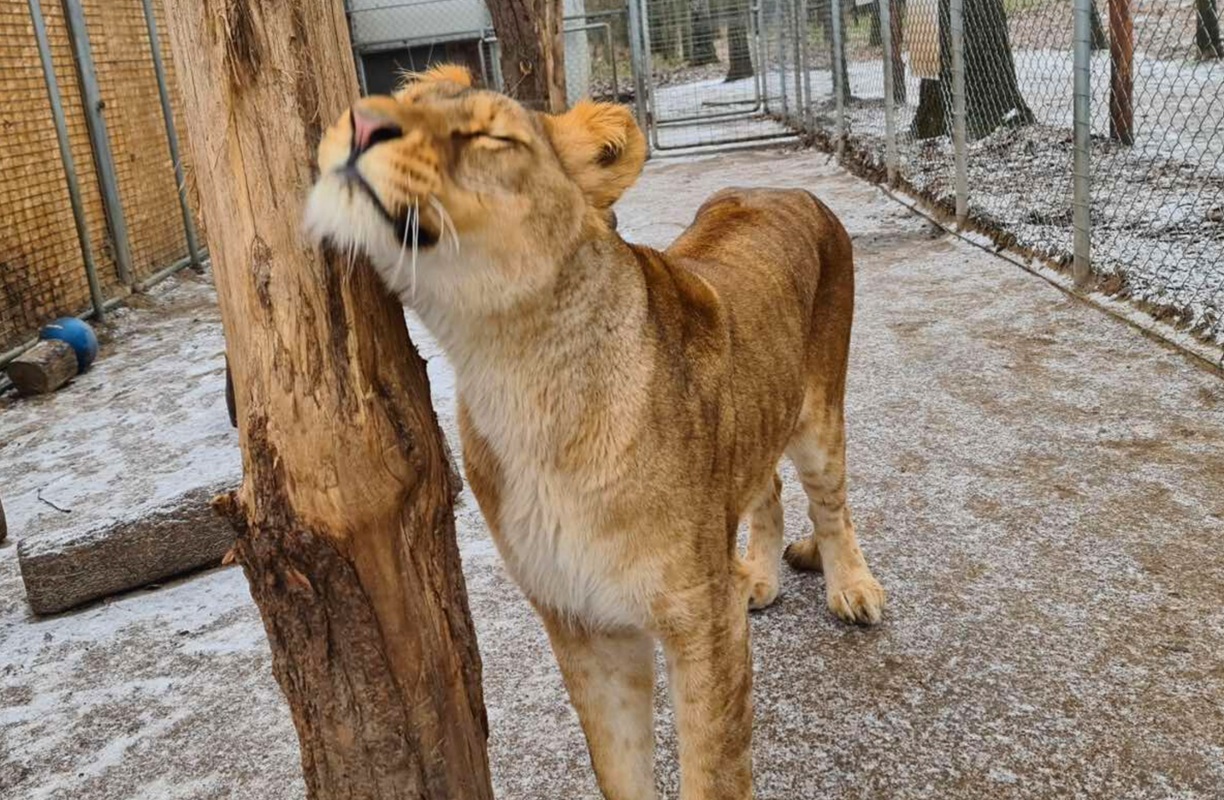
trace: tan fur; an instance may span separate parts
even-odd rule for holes
[[[751,797],[751,674],[746,608],[767,606],[777,595],[783,521],[776,464],[784,453],[794,462],[808,496],[813,535],[785,551],[792,566],[825,572],[828,607],[847,622],[876,623],[882,614],[885,594],[866,567],[846,505],[843,400],[853,301],[852,243],[832,213],[806,191],[726,190],[709,199],[687,231],[665,253],[625,243],[610,226],[608,208],[637,177],[646,154],[642,136],[627,111],[588,102],[559,117],[538,116],[501,95],[470,89],[470,80],[448,68],[425,75],[393,98],[364,98],[353,112],[397,130],[350,162],[352,127],[347,115],[330,128],[319,150],[321,177],[312,194],[307,226],[318,237],[367,252],[387,284],[415,309],[446,350],[456,370],[465,469],[506,566],[541,615],[588,741],[597,778],[606,798],[633,800],[654,797],[652,728],[653,642],[663,645],[676,707],[684,800]],[[736,525],[747,516],[751,530],[746,559],[735,552]],[[417,252],[407,245],[402,213],[417,218]]]

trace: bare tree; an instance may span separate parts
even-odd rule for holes
[[[830,63],[839,65],[839,80],[837,84],[840,88],[843,101],[849,102],[851,98],[851,87],[849,77],[846,39],[848,10],[846,2],[841,4],[841,27],[842,35],[839,40],[833,36],[833,10],[831,0],[819,0],[816,11],[817,17],[823,30],[825,39],[830,49]]]
[[[1090,4],[1090,16],[1091,50],[1095,51],[1108,49],[1109,45],[1109,41],[1104,29],[1098,7],[1095,1]]]
[[[890,41],[893,76],[893,91],[894,101],[899,104],[904,104],[907,98],[906,75],[906,66],[902,56],[903,34],[903,24],[906,12],[906,0],[890,0]]]
[[[692,66],[702,66],[719,62],[715,46],[718,31],[711,5],[711,0],[690,0],[691,31],[690,36],[691,46],[686,60]]]
[[[1195,0],[1196,16],[1196,42],[1199,58],[1203,60],[1210,60],[1219,59],[1224,52],[1221,46],[1221,39],[1216,0]]]
[[[755,75],[749,38],[748,17],[748,8],[744,0],[729,0],[723,15],[726,21],[728,50],[728,70],[724,81],[729,82],[750,78]]]
[[[964,25],[966,132],[971,139],[982,138],[1005,124],[1016,126],[1030,124],[1036,119],[1019,91],[1009,38],[1003,0],[976,0],[964,3]],[[912,124],[912,131],[917,138],[929,138],[949,134],[952,120],[951,21],[949,0],[939,0],[939,16],[940,68],[938,81],[924,80],[920,86],[919,105]]]
[[[480,663],[454,535],[452,506],[457,487],[431,405],[425,368],[408,337],[401,308],[364,266],[347,279],[344,258],[303,247],[300,229],[305,190],[313,180],[314,151],[326,122],[339,116],[358,95],[342,4],[325,0],[226,0],[223,15],[212,2],[165,0],[169,30],[184,96],[184,118],[190,135],[232,373],[244,468],[242,488],[216,502],[238,530],[235,550],[265,624],[276,674],[297,728],[307,795],[316,800],[491,799]]]
[[[567,103],[562,0],[486,0],[498,42],[505,92],[528,107],[556,113],[564,110]]]

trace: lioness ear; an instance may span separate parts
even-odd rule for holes
[[[615,104],[581,101],[565,114],[544,117],[548,133],[556,152],[567,172],[596,208],[608,208],[633,184],[641,172],[646,156],[646,141],[627,107]]]

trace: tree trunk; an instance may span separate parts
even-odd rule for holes
[[[729,11],[727,19],[728,43],[728,71],[725,78],[726,83],[753,77],[754,71],[748,37],[747,18],[747,10],[738,3]]]
[[[1098,7],[1095,1],[1090,4],[1090,9],[1091,51],[1097,51],[1109,48],[1109,41],[1104,29]]]
[[[890,45],[892,49],[893,83],[893,90],[894,101],[899,104],[904,104],[907,98],[906,75],[906,68],[903,56],[903,27],[906,11],[906,5],[905,0],[887,0],[891,3],[890,10]]]
[[[1003,0],[976,0],[964,4],[964,27],[966,110],[966,133],[971,140],[984,137],[1003,125],[1016,126],[1030,124],[1036,119],[1019,92],[1009,40]],[[940,77],[936,87],[922,86],[912,129],[916,139],[950,134],[952,121],[951,25],[949,0],[939,0]]]
[[[1134,84],[1133,78],[1134,34],[1131,0],[1108,0],[1111,56],[1110,95],[1110,138],[1129,146],[1134,144],[1134,106],[1133,102]]]
[[[849,27],[847,17],[847,1],[841,4],[840,37],[840,42],[834,44],[840,52],[836,54],[831,54],[832,63],[840,64],[839,70],[841,93],[843,102],[849,104],[852,98],[852,93],[848,69],[848,49],[847,44],[849,32]]]
[[[873,47],[880,47],[883,43],[880,14],[880,0],[862,8],[864,8],[869,17],[869,29],[868,46]]]
[[[166,0],[169,31],[185,99],[184,113],[195,163],[236,395],[245,479],[237,492],[219,497],[215,505],[239,531],[234,555],[244,568],[271,645],[274,672],[289,703],[299,739],[307,796],[316,800],[492,798],[486,752],[487,726],[480,682],[481,668],[454,536],[452,505],[457,486],[429,399],[426,371],[407,334],[401,309],[364,265],[348,276],[344,257],[303,247],[300,230],[303,204],[313,177],[314,150],[324,128],[357,98],[354,64],[342,4],[325,0]]]
[[[1220,30],[1218,17],[1216,0],[1196,0],[1195,5],[1197,14],[1196,31],[1196,44],[1200,59],[1207,60],[1212,60],[1220,58],[1222,54]]]
[[[564,61],[563,0],[488,0],[487,4],[498,41],[505,92],[528,108],[556,113],[563,111],[567,107],[566,77]]]
[[[830,63],[836,65],[840,62],[840,84],[843,103],[849,103],[851,99],[846,42],[847,27],[846,22],[846,4],[842,4],[842,19],[840,44],[833,35],[833,12],[831,3],[825,2],[818,9],[820,23],[825,32],[826,39],[830,47]],[[840,48],[840,57],[838,52]]]
[[[650,54],[669,61],[676,57],[680,39],[679,32],[680,22],[675,0],[671,2],[655,2],[647,3],[647,22],[649,26]]]
[[[717,30],[711,8],[711,0],[691,0],[690,5],[691,24],[690,51],[688,55],[688,63],[692,66],[701,66],[715,63],[719,60],[714,46]]]

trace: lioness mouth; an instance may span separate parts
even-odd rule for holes
[[[399,215],[393,215],[382,202],[377,194],[355,167],[349,164],[343,171],[344,176],[350,186],[355,186],[368,197],[388,224],[392,226],[398,240],[406,244],[413,244],[421,248],[431,247],[437,243],[440,236],[421,223],[418,207],[412,206],[406,207]]]

